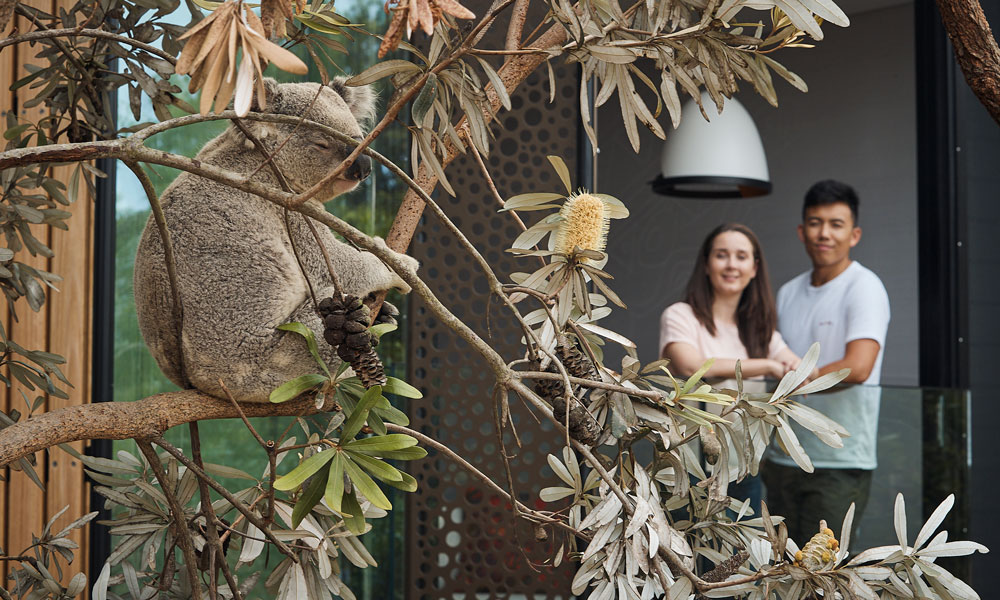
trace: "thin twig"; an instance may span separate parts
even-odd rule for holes
[[[176,65],[176,58],[159,48],[121,35],[97,29],[66,28],[64,29],[52,29],[30,32],[0,40],[0,49],[16,44],[60,37],[86,37],[107,39],[130,45],[155,55],[171,63]]]
[[[423,444],[434,449],[453,461],[493,491],[517,506],[520,511],[532,519],[559,527],[585,540],[591,539],[588,535],[575,529],[562,520],[555,519],[545,513],[531,509],[513,497],[486,475],[458,454],[437,440],[418,431],[390,423],[386,423],[386,428],[390,431],[407,434],[415,438]]]
[[[149,463],[160,486],[162,492],[166,498],[172,514],[175,533],[185,559],[185,566],[193,600],[201,600],[201,583],[197,573],[197,559],[194,552],[193,541],[185,521],[183,509],[180,504],[168,479],[162,463],[148,440],[137,440],[137,445]]]
[[[270,528],[244,506],[224,487],[219,484],[206,474],[202,469],[175,447],[164,439],[160,438],[153,441],[160,446],[194,472],[198,477],[202,479],[241,513],[252,523],[260,529],[271,542],[284,554],[297,563],[299,558],[280,540],[276,538]]]
[[[305,191],[296,196],[291,206],[296,207],[315,195],[327,185],[342,175],[353,163],[394,120],[405,105],[422,89],[431,73],[438,74],[464,55],[470,50],[477,37],[503,9],[510,5],[515,0],[508,0],[484,16],[463,43],[459,45],[453,53],[439,61],[433,68],[419,76],[407,89],[398,96],[396,100],[387,110],[383,117],[345,159],[332,171],[321,180]]]
[[[266,148],[256,135],[239,119],[233,118],[232,122],[237,126],[247,139],[251,141],[265,160],[246,178],[252,178],[264,165],[268,166],[283,190],[288,193],[292,193],[293,191],[287,180],[273,159],[288,140],[292,139],[295,132],[301,124],[302,120],[295,127],[286,139],[277,147],[273,153],[269,153]],[[283,213],[285,230],[289,240],[294,257],[309,290],[314,306],[319,305],[312,283],[303,263],[291,228],[289,209],[285,206]],[[317,236],[316,240],[325,254],[325,249]],[[317,99],[320,94],[321,88],[314,97],[313,102]],[[316,235],[314,227],[312,234]],[[332,266],[330,275],[333,276]]]
[[[214,510],[208,486],[203,478],[199,478],[199,488],[201,500],[201,511],[206,521],[206,537],[209,543],[215,551],[214,557],[221,569],[235,600],[242,600],[242,596],[231,571],[225,554],[225,550],[219,537],[216,524],[219,520]],[[194,461],[200,468],[204,469],[201,453],[200,436],[197,422],[191,422],[189,426],[192,456]],[[217,593],[216,567],[210,564],[210,591],[214,597]],[[215,562],[210,558],[210,563]]]
[[[159,235],[164,253],[164,260],[173,304],[172,309],[178,351],[182,357],[177,362],[180,377],[182,381],[188,382],[183,355],[183,347],[181,330],[183,321],[183,307],[180,295],[176,266],[176,262],[171,239],[163,210],[154,186],[148,175],[135,161],[123,160],[139,181],[148,199]]]
[[[485,181],[498,204],[503,208],[504,200],[500,195],[485,163],[477,147],[471,142],[468,129],[464,129],[463,133],[469,148],[479,167]],[[522,230],[526,231],[527,227],[516,211],[510,209],[509,213]],[[538,259],[542,266],[546,264],[544,258],[539,255]],[[534,247],[537,251],[537,243]]]

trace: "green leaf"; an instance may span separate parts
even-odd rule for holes
[[[367,419],[368,424],[376,435],[387,435],[387,429],[382,419],[379,415],[376,408],[372,408],[369,412]]]
[[[398,325],[391,323],[379,323],[381,324],[372,325],[368,330],[380,339],[383,334],[389,333],[398,329]]]
[[[554,155],[550,155],[547,157],[566,188],[568,194],[572,194],[572,189],[569,170],[562,158]]]
[[[386,481],[387,484],[398,489],[408,492],[413,492],[417,490],[418,486],[416,479],[406,472],[400,471],[402,478],[400,482]]]
[[[404,434],[387,434],[389,435],[378,436],[354,440],[342,444],[342,447],[346,450],[376,455],[386,451],[396,451],[416,446],[417,440],[411,436]]]
[[[348,476],[355,487],[359,491],[375,506],[384,510],[392,510],[392,504],[371,477],[366,473],[356,464],[352,460],[345,458],[344,463],[345,472]]]
[[[327,381],[328,377],[318,374],[307,374],[298,377],[280,386],[271,392],[269,399],[271,403],[280,403],[290,400],[311,389]]]
[[[352,533],[359,534],[364,533],[365,523],[365,519],[359,503],[353,491],[343,495],[342,509],[340,512],[343,517],[348,528]]]
[[[305,493],[299,496],[299,500],[292,509],[292,529],[297,528],[305,517],[323,498],[323,489],[326,488],[326,481],[329,471],[323,471],[309,482],[309,487],[307,487]]]
[[[415,99],[411,107],[412,122],[417,126],[421,126],[424,122],[427,113],[433,105],[434,102],[437,97],[438,81],[437,75],[433,72],[428,75],[427,80]]]
[[[8,129],[4,133],[4,138],[8,140],[12,140],[18,137],[26,130],[31,126],[30,122],[25,124],[21,124]]]
[[[345,422],[342,429],[341,436],[341,442],[344,443],[348,442],[356,436],[364,424],[368,416],[370,409],[382,398],[381,394],[382,386],[376,385],[366,391]]]
[[[348,451],[348,456],[358,465],[375,477],[386,482],[398,482],[402,481],[402,476],[399,470],[383,461],[361,453],[353,453]]]
[[[330,372],[327,366],[320,356],[314,332],[301,322],[290,322],[278,326],[277,329],[285,331],[291,331],[297,333],[305,338],[309,351],[313,357],[323,370],[328,378],[331,376]]]
[[[342,503],[344,496],[344,479],[343,481],[345,459],[342,455],[338,453],[330,467],[328,474],[328,478],[325,485],[325,498],[327,503],[333,510],[343,513]]]
[[[711,367],[714,363],[714,357],[705,362],[699,370],[686,380],[680,391],[681,395],[687,394]]]
[[[400,379],[391,376],[387,378],[387,382],[383,389],[383,393],[388,393],[397,395],[403,397],[417,399],[422,398],[422,393],[416,388]]]
[[[325,465],[340,453],[332,449],[319,452],[310,457],[303,462],[289,473],[277,479],[274,484],[274,488],[283,491],[289,491],[297,488],[309,477],[320,470]]]
[[[398,425],[405,426],[409,426],[409,420],[406,414],[393,406],[386,407],[388,408],[378,407],[373,408],[371,414],[376,415],[382,420]]]
[[[417,446],[412,447],[399,450],[378,452],[377,455],[385,459],[398,460],[414,460],[423,458],[427,456],[427,452],[424,448]],[[368,452],[370,454],[375,454],[377,453]]]
[[[346,81],[346,85],[351,86],[361,86],[366,85],[383,78],[402,72],[412,72],[421,71],[420,67],[408,61],[396,59],[378,62],[361,73],[352,77]]]

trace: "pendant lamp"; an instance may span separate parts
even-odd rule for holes
[[[655,193],[673,196],[699,198],[734,198],[759,196],[769,194],[772,188],[762,141],[750,114],[735,98],[727,99],[722,113],[718,115],[715,105],[707,91],[702,91],[701,101],[711,120],[707,122],[692,98],[683,105],[681,123],[677,129],[668,133],[661,160],[661,174],[651,183]]]

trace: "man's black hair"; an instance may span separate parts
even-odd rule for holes
[[[802,216],[804,221],[807,209],[811,207],[839,203],[844,203],[850,208],[855,227],[859,221],[859,201],[857,193],[851,186],[836,180],[829,179],[815,183],[808,191],[805,196],[802,212]]]

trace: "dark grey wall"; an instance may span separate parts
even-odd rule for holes
[[[646,131],[639,155],[633,153],[623,132],[618,106],[612,101],[600,109],[598,190],[619,197],[632,211],[631,218],[611,223],[608,270],[616,277],[615,289],[629,306],[629,311],[616,311],[607,320],[608,325],[638,342],[642,361],[654,360],[658,351],[658,317],[665,306],[680,299],[697,249],[706,233],[721,222],[738,221],[748,224],[761,237],[774,288],[810,266],[796,234],[804,191],[816,180],[833,177],[853,184],[860,194],[863,238],[852,256],[881,276],[890,296],[892,314],[882,374],[883,383],[911,385],[918,383],[917,230],[913,23],[912,6],[904,5],[852,16],[850,28],[825,27],[826,38],[812,49],[782,51],[775,58],[806,79],[811,91],[804,94],[781,81],[777,84],[780,107],[775,109],[755,95],[751,87],[744,85],[739,99],[754,116],[765,145],[775,192],[760,199],[721,201],[678,199],[654,195],[647,183],[658,173],[662,142]]]
[[[967,212],[968,315],[969,373],[972,401],[971,538],[988,545],[1000,535],[1000,522],[996,518],[995,503],[991,501],[999,490],[1000,455],[997,451],[995,427],[1000,411],[995,392],[997,363],[1000,358],[1000,247],[1000,149],[1000,128],[968,88],[960,72],[956,72],[956,143],[957,193]],[[973,563],[973,585],[980,591],[987,589],[1000,562],[995,553],[976,557]],[[981,2],[994,31],[1000,26],[1000,0]]]

